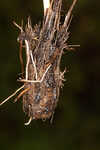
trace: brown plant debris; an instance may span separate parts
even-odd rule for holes
[[[24,85],[4,101],[0,104],[1,105],[7,101],[10,98],[16,94],[19,90],[23,91],[18,95],[16,100],[20,98],[23,94],[23,111],[28,115],[29,119],[29,121],[24,125],[28,125],[33,119],[47,119],[51,117],[54,113],[59,97],[60,91],[60,87],[61,89],[64,74],[60,70],[60,64],[62,55],[65,48],[69,48],[67,42],[69,35],[68,30],[70,23],[72,10],[77,0],[74,0],[73,3],[68,12],[62,25],[61,21],[60,23],[61,17],[61,10],[62,0],[52,0],[50,4],[49,8],[44,11],[44,18],[42,24],[43,25],[35,25],[33,29],[32,27],[30,18],[28,18],[28,22],[25,28],[25,30],[14,22],[14,23],[21,31],[20,36],[19,34],[18,40],[20,43],[20,57],[22,72],[24,71],[22,53],[22,48],[25,47],[26,53],[26,60],[25,75],[21,77],[18,81],[22,82],[25,84]],[[25,43],[24,47],[23,43]]]

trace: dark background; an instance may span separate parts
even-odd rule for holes
[[[13,98],[7,103],[0,107],[0,150],[28,150],[26,149],[38,150],[100,150],[100,84],[100,28],[100,1],[79,0],[73,12],[74,16],[70,28],[70,37],[68,42],[71,44],[80,44],[80,47],[75,50],[76,51],[68,52],[66,51],[62,59],[61,70],[63,71],[66,66],[69,71],[65,76],[66,80],[63,90],[62,88],[58,106],[55,112],[54,119],[52,124],[49,123],[49,121],[43,122],[41,120],[37,121],[34,120],[29,126],[24,126],[24,124],[28,119],[24,114],[22,110],[22,98],[17,103],[13,104]],[[33,25],[37,23],[42,19],[43,15],[43,11],[42,0],[1,0],[0,3],[0,101],[4,100],[7,97],[17,89],[21,85],[16,81],[21,71],[19,59],[19,45],[16,40],[19,33],[19,31],[12,23],[13,20],[20,24],[23,18],[25,24],[27,22],[27,18],[30,14],[32,21]],[[63,8],[62,14],[65,14],[72,2],[71,0],[63,0]]]

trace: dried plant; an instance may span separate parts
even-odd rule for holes
[[[23,61],[22,52],[22,48],[25,47],[26,53],[26,60],[25,75],[22,76],[18,81],[22,82],[25,84],[0,104],[1,105],[7,101],[13,96],[21,90],[22,90],[15,100],[16,102],[23,94],[23,111],[28,115],[29,119],[29,121],[24,125],[28,125],[34,119],[43,119],[52,118],[53,115],[59,99],[60,88],[62,87],[62,82],[64,79],[64,75],[65,71],[62,73],[60,70],[60,65],[61,59],[63,52],[64,49],[69,49],[69,44],[68,46],[67,42],[69,35],[68,29],[70,24],[72,10],[77,0],[74,0],[73,3],[68,12],[62,25],[61,21],[60,23],[61,17],[61,10],[62,0],[52,0],[50,3],[50,0],[43,0],[44,4],[44,16],[43,20],[42,25],[35,25],[34,29],[32,27],[30,18],[28,18],[28,22],[24,31],[22,25],[21,27],[14,22],[15,25],[19,28],[21,32],[18,38],[18,40],[20,43],[20,59],[22,71],[23,74],[24,72]],[[22,44],[25,43],[25,46]]]

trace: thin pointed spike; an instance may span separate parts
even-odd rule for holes
[[[50,6],[50,0],[43,0],[44,12],[44,18],[47,14],[48,9]]]
[[[65,18],[64,25],[65,28],[67,26],[69,21],[70,21],[72,11],[77,1],[78,0],[74,0],[67,14]]]
[[[14,102],[17,102],[18,98],[19,100],[22,95],[23,97],[23,93],[24,95],[30,88],[30,87],[24,90],[15,98]]]
[[[24,85],[22,86],[18,89],[11,95],[2,102],[1,101],[0,106],[7,102],[7,101],[17,94],[20,90],[24,88]]]
[[[33,58],[32,51],[30,52],[31,58],[35,72],[36,81],[38,79],[37,75],[37,71],[35,63]]]
[[[33,83],[41,83],[41,80],[31,80],[21,79],[16,80],[20,82]]]
[[[29,45],[27,40],[25,40],[26,50],[26,56],[27,60],[26,67],[26,81],[28,78],[28,67],[30,59],[29,49]]]
[[[31,123],[32,119],[32,117],[30,117],[28,122],[27,122],[23,125],[27,126]]]
[[[30,15],[28,18],[28,28],[31,28],[32,25]]]
[[[43,75],[41,80],[39,81],[42,82],[43,81],[46,74],[51,66],[51,64],[50,64]]]
[[[80,47],[80,45],[68,45],[68,47]]]
[[[13,23],[17,28],[21,30],[22,33],[23,31],[22,27],[18,25],[14,20]]]

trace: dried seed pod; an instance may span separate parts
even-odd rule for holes
[[[28,18],[28,23],[25,28],[25,31],[20,27],[16,24],[15,25],[20,28],[21,32],[18,38],[18,40],[21,44],[25,42],[26,55],[26,59],[25,76],[24,78],[19,79],[19,81],[24,83],[24,84],[21,89],[24,89],[18,96],[16,100],[21,96],[23,95],[23,110],[28,116],[30,118],[28,123],[25,124],[27,125],[30,123],[32,119],[45,119],[50,118],[53,114],[57,105],[57,104],[59,97],[60,89],[62,85],[62,82],[64,73],[61,73],[60,69],[60,65],[61,59],[63,52],[64,49],[69,47],[68,46],[67,41],[69,36],[68,29],[70,23],[71,15],[72,10],[76,2],[76,0],[73,1],[73,3],[66,16],[63,24],[60,23],[61,11],[62,0],[52,0],[48,9],[45,14],[42,25],[36,25],[33,29],[31,23],[30,18]],[[22,63],[22,55],[20,55],[21,61]],[[15,96],[16,92],[12,95]],[[7,101],[8,99],[4,100]]]

